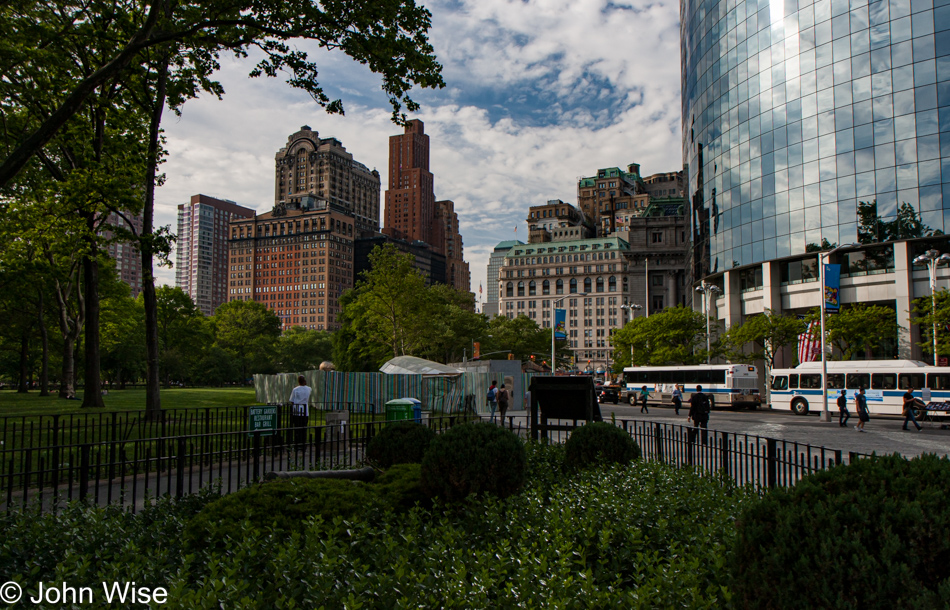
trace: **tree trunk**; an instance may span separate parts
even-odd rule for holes
[[[84,340],[84,391],[82,407],[105,407],[101,393],[100,364],[100,304],[98,291],[99,285],[98,250],[95,233],[95,214],[83,212],[87,222],[89,249],[82,259],[84,285],[82,289],[85,295],[86,314]]]
[[[17,393],[28,393],[28,388],[29,366],[28,362],[29,348],[29,341],[28,330],[23,330],[21,337],[19,371],[19,375]]]
[[[42,358],[40,378],[40,396],[49,396],[49,343],[48,330],[45,323],[44,310],[44,296],[43,291],[41,288],[38,292],[38,322],[40,331],[42,346]]]
[[[145,321],[146,359],[147,368],[146,379],[146,419],[155,421],[161,418],[158,330],[158,312],[153,270],[153,261],[154,251],[152,239],[153,235],[155,183],[160,150],[160,126],[166,93],[167,69],[167,59],[163,58],[158,74],[156,94],[150,123],[148,161],[145,196],[143,212],[143,225],[140,246],[142,266],[142,278]]]

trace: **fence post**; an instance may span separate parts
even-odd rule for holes
[[[842,463],[842,451],[840,450],[835,450],[834,455],[834,462],[836,466],[840,466]]]
[[[658,461],[664,462],[663,441],[663,436],[661,424],[657,421],[655,424],[655,430],[654,434],[656,447],[656,453]]]
[[[90,464],[90,453],[91,447],[89,444],[85,444],[80,447],[80,461],[79,484],[79,499],[84,500],[88,493],[89,468]]]
[[[777,440],[770,438],[767,441],[767,484],[769,488],[775,488],[777,485]]]
[[[254,432],[253,437],[253,481],[256,482],[260,480],[260,467],[261,445],[261,432]]]
[[[178,438],[178,451],[176,485],[176,497],[181,498],[184,494],[184,486],[186,447],[186,438],[183,436]]]
[[[730,476],[729,461],[729,432],[722,432],[721,435],[720,457],[721,463],[721,471],[723,471],[725,475]]]
[[[858,456],[856,452],[851,451],[850,453],[849,451],[849,464],[852,464],[856,462],[858,458]]]
[[[55,494],[59,481],[60,450],[59,437],[59,414],[53,415],[52,432],[52,440],[53,444],[52,451],[51,478],[52,486]]]

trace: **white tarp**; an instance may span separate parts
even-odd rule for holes
[[[379,370],[386,374],[412,374],[433,375],[456,374],[462,373],[459,369],[439,363],[416,357],[408,356],[400,356],[387,361]]]

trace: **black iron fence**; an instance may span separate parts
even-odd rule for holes
[[[169,418],[163,429],[159,421],[154,431],[172,430],[180,433],[141,438],[153,428],[139,428],[139,439],[111,433],[119,427],[113,415],[138,416],[142,414],[96,414],[106,420],[76,427],[74,441],[42,445],[35,443],[0,450],[0,509],[10,510],[38,505],[45,510],[54,510],[69,500],[89,500],[99,504],[118,502],[137,510],[152,498],[165,494],[179,497],[216,484],[227,494],[260,479],[266,471],[327,469],[355,466],[363,462],[367,443],[387,423],[370,412],[365,419],[351,412],[349,422],[324,425],[321,413],[312,411],[310,425],[304,428],[291,427],[286,410],[281,410],[278,427],[272,435],[247,431],[247,406],[225,409],[199,409],[198,417]],[[793,485],[807,474],[869,456],[778,439],[637,420],[617,419],[614,423],[624,429],[639,445],[644,459],[728,476],[739,485],[750,484],[765,488]],[[428,417],[422,422],[439,432],[471,417],[463,414]],[[526,416],[508,416],[503,424],[523,436],[530,435]],[[550,439],[560,443],[568,438],[571,428],[584,423],[572,420],[560,422],[566,429],[552,432]],[[62,432],[21,438],[60,440],[66,437]]]

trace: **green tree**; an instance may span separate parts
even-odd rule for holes
[[[475,312],[473,295],[457,290],[450,286],[441,283],[427,288],[424,309],[420,314],[427,323],[421,326],[424,358],[446,363],[461,361],[465,355],[472,357],[472,343],[484,336],[487,329],[487,317]]]
[[[276,342],[280,335],[280,321],[277,315],[262,304],[254,301],[230,301],[218,307],[214,315],[215,346],[223,350],[232,357],[237,364],[241,383],[245,383],[250,373],[269,372],[274,368]]]
[[[104,377],[112,384],[124,389],[127,382],[134,382],[143,376],[145,370],[144,311],[140,303],[131,298],[129,286],[114,277],[114,273],[110,273],[102,288],[101,329],[101,366]]]
[[[481,352],[487,354],[494,352],[509,352],[513,354],[515,359],[523,362],[531,359],[532,354],[536,356],[536,360],[549,360],[551,348],[551,329],[540,328],[534,320],[522,315],[509,319],[504,315],[492,317],[488,324],[488,335],[482,343]],[[569,357],[570,351],[566,347],[566,342],[561,342],[557,347],[556,357],[563,361]],[[503,353],[494,356],[497,360],[506,357]]]
[[[827,339],[837,352],[839,360],[873,359],[876,353],[878,357],[893,357],[896,348],[899,328],[895,309],[885,306],[857,303],[842,308],[839,313],[829,314],[826,319],[826,327]],[[807,317],[806,322],[819,319],[819,311],[816,307]]]
[[[938,355],[945,355],[950,354],[950,316],[950,291],[942,289],[934,293],[932,302],[930,295],[914,299],[911,323],[919,326],[921,337],[919,345],[924,354],[933,354],[933,335],[934,323],[936,319],[937,331],[937,349]],[[934,311],[934,302],[936,306]]]
[[[162,286],[156,289],[158,342],[159,348],[159,369],[163,374],[165,386],[169,386],[172,380],[189,381],[193,374],[194,369],[204,356],[204,352],[213,341],[213,337],[210,324],[188,295],[179,287]],[[144,295],[139,296],[143,300],[142,307],[144,312]]]
[[[698,364],[706,361],[705,340],[706,321],[701,313],[684,306],[669,307],[648,317],[637,317],[614,334],[613,342],[618,367],[626,366],[629,361],[630,346],[634,348],[636,365],[659,365]]]
[[[771,371],[774,367],[775,357],[778,351],[787,346],[795,344],[799,336],[806,328],[805,322],[792,315],[780,314],[770,309],[766,309],[763,314],[751,316],[742,324],[730,327],[723,337],[723,343],[730,361],[735,362],[752,361],[762,359],[765,365],[765,379],[769,381]],[[766,402],[770,403],[770,384],[766,382]],[[746,351],[751,344],[751,352]]]
[[[332,333],[313,329],[305,329],[300,326],[293,326],[283,332],[277,343],[276,356],[279,371],[286,373],[317,369],[324,360],[331,360],[333,353]]]

